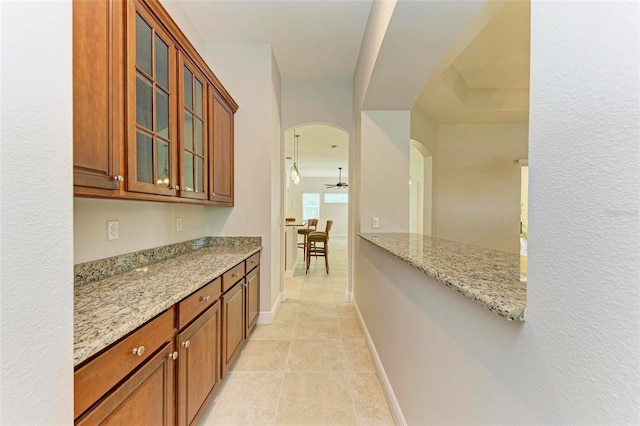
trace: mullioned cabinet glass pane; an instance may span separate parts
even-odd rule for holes
[[[164,138],[169,139],[169,95],[161,89],[157,88],[156,91],[156,133]]]
[[[195,190],[198,192],[204,192],[204,179],[203,170],[204,162],[203,158],[197,157],[196,158],[196,173]]]
[[[138,74],[136,81],[136,123],[145,128],[151,130],[153,129],[152,119],[153,99],[153,94],[151,85]]]
[[[193,110],[193,75],[188,68],[184,67],[184,105],[188,110]]]
[[[157,142],[157,160],[156,164],[157,172],[157,177],[156,184],[163,186],[169,186],[169,144],[161,140]]]
[[[185,187],[190,189],[194,189],[194,180],[193,159],[193,155],[190,153],[185,153],[184,162],[184,183]]]
[[[169,85],[169,63],[168,54],[169,48],[160,37],[156,33],[155,40],[155,49],[156,55],[155,59],[156,65],[156,73],[155,78],[157,83],[168,89]]]
[[[136,65],[150,76],[152,75],[152,31],[150,27],[139,14],[136,14]]]
[[[139,182],[153,183],[153,142],[151,137],[139,131],[136,133],[136,177]]]
[[[197,116],[202,117],[203,115],[203,87],[202,83],[198,80],[196,78],[195,83],[195,111]]]
[[[191,151],[193,150],[193,119],[191,113],[185,111],[184,118],[184,148]]]
[[[203,155],[203,123],[201,119],[195,118],[196,129],[195,148],[195,153],[201,155]]]

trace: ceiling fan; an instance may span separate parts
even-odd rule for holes
[[[346,182],[342,182],[341,177],[341,173],[342,167],[339,167],[339,182],[336,184],[324,184],[328,187],[326,188],[334,188],[336,187],[341,188],[348,187],[348,185]]]

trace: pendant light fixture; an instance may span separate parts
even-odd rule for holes
[[[295,128],[294,130],[295,141],[294,144],[294,161],[293,165],[291,169],[291,178],[294,183],[294,184],[298,185],[300,182],[300,173],[297,165],[298,159],[298,141],[299,135],[295,134]]]

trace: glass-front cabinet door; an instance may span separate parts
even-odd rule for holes
[[[198,199],[207,199],[208,180],[206,172],[207,146],[206,142],[207,134],[207,125],[206,80],[196,67],[183,54],[179,52],[179,79],[181,86],[179,104],[180,116],[179,120],[180,124],[179,132],[180,146],[180,176],[181,196]]]
[[[129,98],[127,102],[128,110],[127,154],[128,190],[132,191],[175,196],[180,189],[177,177],[177,153],[176,104],[175,73],[176,49],[172,40],[162,29],[160,24],[136,1],[131,1],[128,5],[127,81]]]

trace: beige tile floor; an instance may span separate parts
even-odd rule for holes
[[[200,422],[201,426],[220,425],[394,425],[353,306],[345,301],[347,286],[347,260],[345,239],[332,238],[329,261],[330,275],[324,271],[324,258],[313,259],[309,273],[305,276],[303,264],[299,266],[292,277],[285,280],[287,300],[281,306],[272,325],[256,325],[256,327]]]

